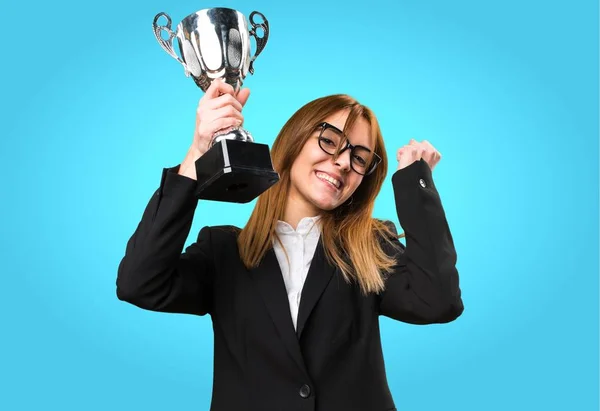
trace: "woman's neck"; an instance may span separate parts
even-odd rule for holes
[[[297,196],[290,195],[287,200],[285,209],[284,214],[283,221],[291,225],[295,230],[302,219],[306,217],[314,217],[320,215],[320,210],[313,205],[296,197]]]

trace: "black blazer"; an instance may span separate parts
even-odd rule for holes
[[[211,316],[214,330],[214,368],[211,410],[216,411],[343,411],[377,411],[396,410],[387,382],[381,345],[378,319],[381,315],[412,324],[446,323],[456,319],[463,311],[454,244],[428,164],[422,160],[394,173],[392,179],[399,221],[406,234],[406,248],[400,243],[395,270],[386,282],[386,291],[380,295],[362,296],[357,284],[346,284],[337,268],[327,263],[321,241],[317,247],[302,293],[296,333],[293,326],[286,291],[276,256],[271,248],[257,269],[247,270],[240,260],[236,243],[236,229],[232,227],[205,227],[200,230],[197,240],[182,253],[192,222],[198,200],[194,198],[195,180],[176,174],[179,166],[164,169],[160,186],[151,199],[135,232],[127,244],[125,256],[119,264],[116,291],[118,299],[148,310]],[[388,253],[395,252],[387,245]]]

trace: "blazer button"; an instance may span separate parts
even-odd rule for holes
[[[302,398],[308,398],[310,395],[311,391],[309,386],[305,384],[301,387],[299,393]]]
[[[426,187],[426,183],[424,179],[421,178],[419,181],[420,185],[424,188]]]

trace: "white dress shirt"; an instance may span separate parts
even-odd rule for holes
[[[319,222],[320,216],[314,217],[305,217],[300,221],[296,230],[289,224],[283,221],[278,221],[276,228],[276,232],[280,239],[287,254],[287,259],[284,250],[275,238],[273,247],[280,266],[288,297],[293,324],[296,330],[298,312],[302,290],[321,232],[321,227]]]

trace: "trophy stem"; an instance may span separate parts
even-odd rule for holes
[[[211,147],[216,144],[223,140],[235,140],[245,142],[254,142],[252,135],[246,130],[240,127],[236,127],[227,129],[225,129],[214,134],[211,144]]]

